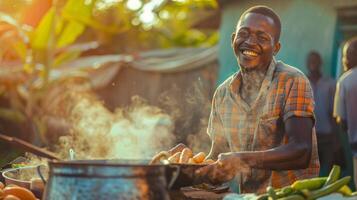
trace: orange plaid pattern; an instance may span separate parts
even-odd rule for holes
[[[222,139],[232,152],[243,151],[257,151],[270,149],[288,143],[287,138],[284,133],[284,121],[293,116],[314,118],[314,103],[312,90],[308,80],[300,71],[279,61],[273,60],[269,67],[258,96],[255,102],[250,106],[240,97],[239,92],[242,76],[239,72],[233,75],[218,87],[215,93],[212,103],[212,108],[207,131],[211,139],[223,146]],[[290,184],[299,179],[309,178],[318,176],[320,167],[318,156],[315,128],[314,127],[312,138],[312,153],[310,163],[308,169],[297,170],[277,171],[271,170],[251,169],[251,173],[238,175],[242,193],[253,192],[259,193],[264,192],[266,187],[270,185],[275,188],[279,188]]]

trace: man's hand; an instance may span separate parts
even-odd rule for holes
[[[238,172],[245,172],[249,170],[249,165],[245,162],[241,153],[231,152],[228,153],[223,153],[219,154],[218,159],[216,162],[210,165],[201,168],[196,171],[196,175],[200,178],[204,179],[208,179],[208,181],[214,184],[220,184],[228,181],[234,178],[234,177],[237,173]]]

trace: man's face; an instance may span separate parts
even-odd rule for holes
[[[238,23],[236,32],[232,36],[232,46],[235,54],[238,60],[240,66],[246,69],[259,69],[267,67],[270,63],[274,54],[278,52],[280,48],[280,44],[278,41],[274,41],[279,31],[271,18],[260,14],[252,13],[248,13]]]
[[[315,54],[311,54],[308,56],[307,63],[307,67],[310,73],[318,73],[320,72],[321,64],[321,57],[320,59],[319,55]]]

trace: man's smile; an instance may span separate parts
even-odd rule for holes
[[[258,55],[258,53],[254,51],[250,50],[243,50],[241,51],[243,55],[251,57],[257,57]]]

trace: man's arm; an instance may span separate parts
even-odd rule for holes
[[[248,172],[252,168],[276,170],[286,170],[307,168],[311,157],[312,147],[312,135],[313,119],[308,117],[291,117],[285,120],[285,129],[288,140],[288,144],[264,151],[240,152],[232,152],[219,154],[218,161],[211,165],[199,169],[196,173],[198,177],[206,177],[213,183],[221,183],[232,179],[238,171],[243,172]]]
[[[312,147],[312,134],[313,122],[312,118],[304,117],[291,117],[286,120],[285,125],[285,131],[288,138],[288,144],[284,145],[268,150],[264,151],[246,152],[239,153],[243,161],[247,163],[250,167],[255,168],[277,170],[298,169],[307,168],[311,157]]]
[[[347,124],[345,118],[346,120],[346,113],[345,96],[345,92],[343,87],[343,83],[340,81],[337,82],[337,83],[335,95],[334,100],[334,106],[333,115],[336,119],[337,124],[339,124],[343,131],[346,132],[347,132]]]

